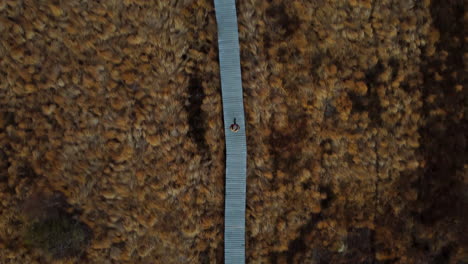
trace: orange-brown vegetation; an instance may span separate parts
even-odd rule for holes
[[[462,231],[466,222],[467,189],[466,130],[466,18],[462,0],[296,1],[272,0],[246,1],[237,1],[248,149],[247,240],[247,263],[460,263],[466,256],[466,237]],[[61,193],[75,218],[90,228],[93,237],[84,253],[76,258],[59,263],[223,263],[224,137],[215,14],[212,1],[181,0],[177,1],[111,0],[96,1],[0,0],[0,263],[45,263],[40,251],[29,248],[22,240],[21,229],[29,223],[23,218],[24,208],[37,192]]]

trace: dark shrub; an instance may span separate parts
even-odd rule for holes
[[[55,258],[62,258],[79,256],[83,253],[89,243],[90,233],[89,228],[75,220],[70,216],[64,213],[61,213],[53,217],[42,219],[33,223],[26,229],[25,242],[28,246],[40,249],[45,253]]]
[[[67,212],[70,207],[66,202],[64,197],[59,193],[48,195],[40,193],[32,195],[24,204],[22,212],[24,221],[26,223],[24,231],[24,242],[28,247],[38,249],[50,257],[57,259],[70,258],[79,256],[86,250],[91,238],[91,231],[89,227],[75,219],[72,214]]]

